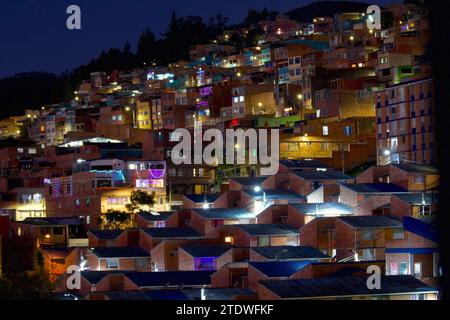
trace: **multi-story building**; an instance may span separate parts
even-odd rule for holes
[[[377,161],[379,165],[394,163],[408,162],[419,163],[434,163],[436,160],[436,153],[434,132],[435,124],[435,111],[433,97],[433,79],[427,78],[425,79],[402,83],[397,85],[390,86],[377,92],[375,96],[375,100],[377,119]]]

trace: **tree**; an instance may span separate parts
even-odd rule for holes
[[[129,213],[113,210],[108,210],[108,212],[100,217],[98,222],[100,229],[105,230],[110,230],[123,229],[132,228],[134,225],[134,215]]]
[[[132,191],[130,199],[130,203],[126,205],[127,210],[131,213],[135,213],[137,209],[139,212],[143,212],[142,208],[148,209],[145,211],[150,211],[155,204],[156,202],[156,195],[154,191],[150,194],[144,191],[140,190],[135,190],[137,191]]]

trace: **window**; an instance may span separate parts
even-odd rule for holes
[[[363,249],[362,256],[363,256],[363,260],[370,261],[375,260],[375,248],[366,248],[368,249]]]
[[[117,259],[106,259],[106,268],[109,269],[118,269],[119,267],[119,260]]]
[[[372,230],[371,229],[367,230],[364,230],[361,237],[362,240],[374,240],[376,236],[376,230]]]
[[[396,262],[391,262],[389,263],[390,275],[398,275],[398,263]]]
[[[328,127],[329,126],[323,126],[323,135],[326,136],[329,134]]]
[[[29,148],[28,153],[31,154],[37,154],[37,149],[35,148]]]
[[[270,246],[270,238],[266,236],[261,236],[263,237],[258,237],[258,247]]]
[[[400,240],[404,239],[404,233],[403,228],[395,228],[393,231],[393,239],[396,240]]]
[[[425,179],[423,175],[415,175],[414,178],[414,183],[417,184],[423,184]]]
[[[399,274],[402,275],[407,275],[408,273],[407,266],[407,262],[402,261],[401,263],[400,261],[399,268]]]
[[[346,136],[351,136],[352,134],[352,128],[351,126],[347,126],[344,128],[344,132]]]
[[[216,258],[214,257],[203,257],[201,258],[195,258],[194,263],[194,269],[195,271],[210,270],[216,270]]]
[[[415,263],[414,264],[414,276],[417,277],[422,277],[422,263],[418,262],[417,262]]]

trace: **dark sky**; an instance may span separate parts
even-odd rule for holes
[[[199,15],[206,18],[219,13],[230,18],[230,22],[240,22],[245,16],[249,8],[261,9],[265,7],[271,10],[276,10],[283,13],[311,2],[311,0],[126,0],[10,0],[1,2],[0,15],[0,78],[17,72],[38,71],[62,72],[73,68],[87,62],[98,55],[102,49],[107,49],[113,47],[122,47],[128,39],[131,43],[134,50],[139,36],[143,29],[147,26],[156,33],[164,31],[169,21],[172,10],[176,10],[178,16],[187,15]],[[66,27],[66,8],[72,4],[80,5],[82,12],[82,31],[69,31]],[[397,2],[394,0],[373,0],[369,2],[379,4]]]

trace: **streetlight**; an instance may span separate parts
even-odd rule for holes
[[[258,193],[261,192],[263,193],[263,202],[265,205],[266,201],[266,193],[262,190],[260,186],[255,186],[254,191]]]

